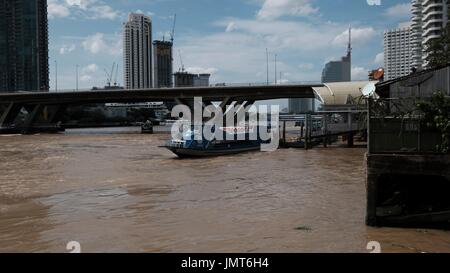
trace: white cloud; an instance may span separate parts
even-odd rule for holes
[[[352,28],[352,43],[355,44],[363,44],[369,41],[374,38],[377,34],[377,32],[371,27],[368,27],[364,28]],[[338,45],[343,45],[348,44],[349,38],[349,34],[348,30],[346,30],[334,38],[333,43],[333,44]]]
[[[95,74],[99,71],[99,69],[98,65],[93,63],[94,64],[90,64],[81,68],[80,75],[80,81],[85,83],[90,82],[94,79],[97,78],[98,75]]]
[[[92,54],[96,54],[107,48],[106,44],[104,41],[104,34],[102,33],[97,33],[95,34],[87,37],[82,43],[84,49],[92,53]]]
[[[135,13],[140,14],[144,14],[148,16],[152,17],[156,14],[150,11],[146,12],[142,11],[144,10],[139,9],[135,11]]]
[[[408,18],[412,16],[411,9],[411,4],[409,3],[404,3],[402,4],[398,4],[390,7],[385,11],[384,15],[391,18],[402,19]]]
[[[92,6],[90,9],[91,16],[89,16],[93,19],[108,19],[113,20],[120,17],[120,13],[117,11],[116,11],[111,7],[107,5],[99,5],[95,6]]]
[[[286,49],[294,49],[304,51],[324,48],[328,48],[335,38],[342,30],[344,26],[325,22],[319,25],[312,24],[304,22],[284,21],[269,21],[245,20],[232,18],[214,23],[218,26],[226,28],[232,27],[233,31],[209,36],[222,39],[226,39],[234,37],[241,37],[237,44],[241,44],[257,40],[256,45],[269,47],[273,50]]]
[[[84,74],[89,73],[93,73],[97,72],[99,68],[98,68],[97,64],[90,64],[82,68],[82,73]]]
[[[107,5],[104,1],[100,0],[49,0],[48,5],[49,18],[62,17],[66,17],[70,15],[77,16],[81,16],[85,18],[92,19],[108,19],[113,20],[119,18],[122,14],[118,11],[114,10],[111,6]]]
[[[177,46],[183,53],[183,61],[187,67],[217,68],[218,72],[214,76],[215,82],[266,82],[266,47],[271,52],[269,72],[270,80],[274,81],[274,74],[273,53],[278,53],[279,60],[277,70],[283,73],[283,78],[292,82],[305,81],[319,81],[322,68],[321,63],[327,57],[338,59],[345,53],[342,44],[346,44],[348,37],[347,31],[343,41],[338,38],[349,25],[342,23],[325,22],[321,24],[314,24],[309,22],[278,20],[269,21],[263,20],[245,20],[237,18],[227,18],[214,23],[215,26],[220,27],[224,30],[233,30],[228,32],[224,31],[207,35],[194,34],[181,37],[178,41]],[[355,36],[356,44],[360,44],[368,41],[381,33],[376,33],[371,27],[357,26]],[[180,67],[179,58],[175,58],[174,68]],[[367,71],[363,73],[367,79]],[[371,64],[363,64],[367,67]],[[356,45],[355,48],[362,50]]]
[[[111,39],[107,39],[105,33],[96,33],[96,34],[86,37],[82,43],[83,48],[87,51],[93,54],[100,54],[98,53],[113,55],[120,55],[122,51],[122,44],[121,40],[120,35],[115,35]]]
[[[303,64],[299,64],[298,67],[302,70],[310,70],[314,68],[314,64],[310,63],[301,63]]]
[[[64,45],[59,49],[59,53],[62,55],[64,55],[72,52],[76,49],[76,45],[75,44],[72,44],[68,45]]]
[[[352,66],[351,70],[352,80],[356,81],[359,80],[368,80],[368,71],[370,70],[363,67],[356,66]]]
[[[232,21],[233,22],[229,22],[226,28],[226,32],[230,32],[236,29],[236,23]]]
[[[81,75],[79,79],[80,79],[80,81],[85,83],[88,82],[89,82],[94,78],[90,75]]]
[[[318,8],[313,6],[310,0],[265,0],[263,4],[261,9],[258,11],[257,16],[258,19],[268,20],[272,20],[286,15],[291,16],[306,16],[317,13],[319,10]]]
[[[384,53],[382,52],[378,54],[377,54],[375,58],[374,63],[375,64],[382,66],[384,65]]]
[[[54,18],[59,18],[66,17],[70,15],[70,12],[68,8],[64,5],[57,2],[57,0],[49,0],[48,3],[48,14],[49,18],[53,19]]]

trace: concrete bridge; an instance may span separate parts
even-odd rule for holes
[[[257,101],[266,100],[292,98],[316,98],[316,93],[313,88],[322,87],[322,83],[312,85],[285,85],[251,86],[213,87],[168,88],[158,89],[120,90],[101,90],[77,92],[31,92],[9,93],[0,94],[0,104],[4,105],[4,110],[0,117],[0,132],[18,131],[24,133],[39,131],[45,128],[54,128],[59,123],[68,106],[80,105],[96,103],[132,103],[157,101],[174,102],[192,107],[194,97],[201,97],[205,108],[213,102],[221,102],[220,106],[225,110],[228,105],[245,106],[253,104]]]

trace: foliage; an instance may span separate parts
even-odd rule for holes
[[[433,68],[446,65],[450,63],[450,23],[443,31],[442,35],[438,38],[432,39],[428,41],[425,45],[425,53],[427,57],[426,59],[428,63],[428,68]]]
[[[432,96],[431,100],[424,100],[417,103],[418,108],[424,115],[424,122],[429,128],[438,130],[441,134],[442,140],[441,144],[437,146],[437,152],[448,153],[450,152],[450,98],[445,96],[442,92],[437,92]]]

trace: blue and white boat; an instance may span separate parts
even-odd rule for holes
[[[164,147],[171,151],[179,157],[181,158],[206,157],[227,155],[260,150],[262,144],[266,143],[265,141],[257,140],[250,140],[250,133],[246,130],[243,132],[239,132],[239,129],[232,127],[234,128],[220,128],[224,133],[224,140],[195,140],[195,135],[193,130],[188,130],[184,135],[182,140],[170,140]],[[228,139],[235,139],[233,140],[226,140]],[[239,139],[246,139],[244,140],[237,140]]]

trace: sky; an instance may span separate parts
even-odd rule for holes
[[[177,14],[174,48],[174,70],[180,70],[181,56],[187,71],[194,73],[212,73],[211,83],[266,83],[266,48],[268,48],[270,65],[269,72],[271,82],[275,82],[275,53],[277,57],[277,77],[279,82],[287,83],[302,82],[319,82],[324,64],[331,60],[337,60],[347,52],[348,28],[352,27],[353,49],[352,80],[366,80],[369,70],[383,66],[383,30],[407,26],[411,16],[409,0],[107,0],[48,0],[49,25],[50,81],[51,89],[55,91],[55,80],[57,71],[58,90],[75,89],[77,65],[79,73],[79,88],[91,88],[95,86],[105,86],[107,77],[105,70],[110,71],[114,62],[119,64],[117,82],[123,85],[122,28],[130,12],[139,12],[151,17],[153,25],[153,40],[168,39],[173,25],[173,15]]]

